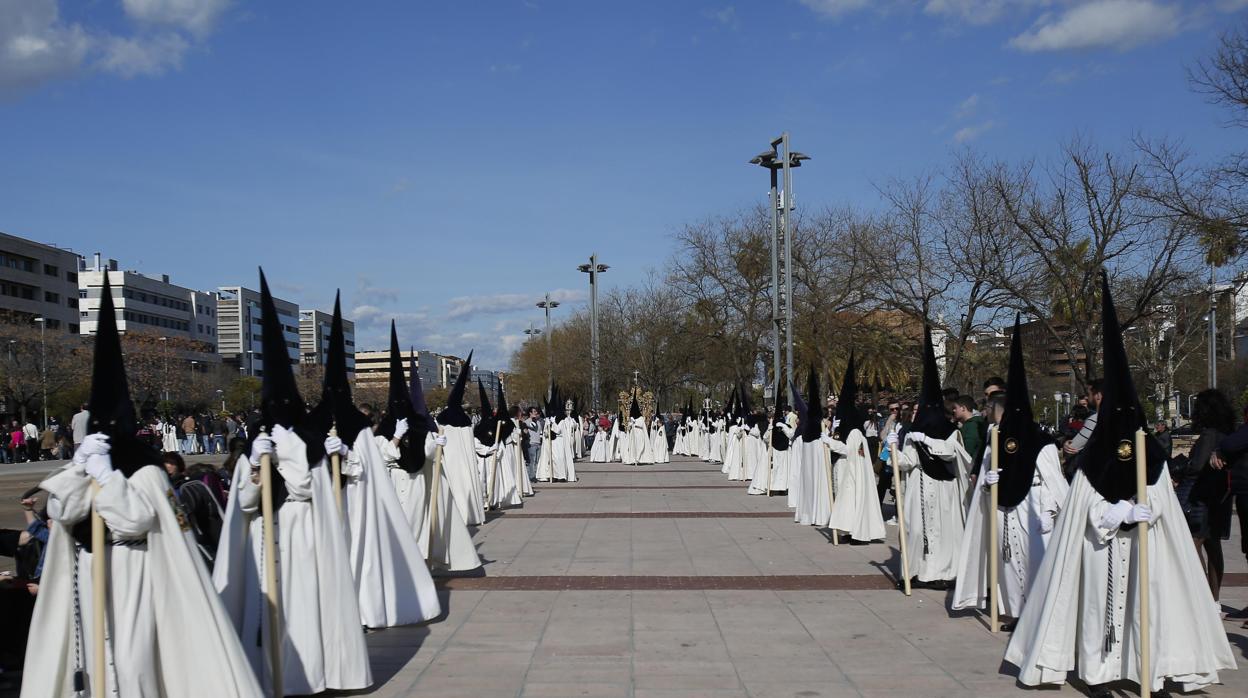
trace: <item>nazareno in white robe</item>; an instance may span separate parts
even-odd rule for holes
[[[999,612],[1016,619],[1023,611],[1030,586],[1039,570],[1057,516],[1069,493],[1069,486],[1063,474],[1056,445],[1049,444],[1038,453],[1031,489],[1026,498],[1015,507],[998,509],[997,515],[1000,550],[998,556]],[[991,499],[988,487],[982,481],[973,494],[959,551],[957,580],[951,607],[955,610],[974,608],[987,609],[989,591],[988,576],[988,511]],[[981,473],[987,472],[991,458],[991,447],[985,449]]]
[[[637,465],[649,463],[648,448],[649,438],[642,418],[631,419],[628,434],[628,447],[627,452],[630,458],[625,464]]]
[[[837,455],[833,465],[834,499],[829,525],[834,531],[848,532],[853,540],[863,542],[882,540],[886,537],[886,530],[877,493],[875,476],[866,439],[860,429],[852,429],[844,443],[832,438],[826,438],[825,442],[833,454]]]
[[[469,527],[483,524],[485,519],[484,504],[484,494],[481,489],[482,481],[478,468],[478,463],[472,427],[461,427],[443,426],[443,434],[449,441],[443,449],[443,474],[451,489],[452,494]]]
[[[1128,530],[1100,528],[1100,518],[1111,505],[1080,472],[1075,475],[1026,605],[1008,645],[1004,660],[1019,668],[1018,680],[1025,685],[1062,684],[1073,669],[1090,686],[1123,679],[1139,682],[1139,626],[1138,525]],[[1236,662],[1173,487],[1167,466],[1163,466],[1156,483],[1148,488],[1148,503],[1156,519],[1150,526],[1150,622],[1152,691],[1160,691],[1166,678],[1182,684],[1185,692],[1219,682],[1218,672],[1236,668]],[[1115,639],[1109,652],[1105,648],[1107,629],[1113,628]]]
[[[603,463],[608,462],[608,436],[606,431],[599,429],[595,433],[591,448],[590,457],[590,461],[596,463]]]
[[[744,439],[745,427],[735,423],[727,429],[727,433],[724,464],[720,471],[725,473],[730,481],[739,481],[745,479],[744,472]]]
[[[557,425],[559,436],[554,443],[555,449],[555,478],[569,482],[576,482],[574,447],[576,421],[568,416]]]
[[[278,429],[273,436],[275,447],[275,475],[281,475],[289,496],[276,512],[276,525],[281,616],[283,620],[282,667],[284,691],[292,695],[309,694],[329,690],[362,690],[373,683],[344,523],[337,513],[326,459],[309,469],[304,442],[295,433]],[[263,522],[260,512],[260,487],[250,481],[251,463],[244,454],[237,462],[212,578],[262,685],[271,685],[267,652],[255,639],[271,636],[263,601]]]
[[[782,491],[790,489],[789,482],[793,459],[797,453],[794,449],[793,437],[795,430],[785,423],[777,427],[790,438],[790,444],[788,449],[781,450],[771,447],[772,431],[770,427],[763,435],[760,440],[762,451],[748,490],[748,494],[766,495],[769,491]],[[788,496],[793,497],[792,489]]]
[[[912,444],[906,444],[897,455],[896,462],[904,479],[905,517],[907,529],[910,575],[924,582],[953,580],[957,573],[957,562],[965,521],[964,500],[971,458],[962,446],[959,433],[955,430],[946,440],[929,439],[929,449],[932,455],[946,463],[954,477],[946,481],[936,480],[925,474],[919,464],[919,455]]]
[[[650,455],[652,462],[658,464],[665,464],[670,462],[665,426],[661,423],[657,423],[652,432]]]
[[[83,670],[85,695],[208,697],[225,696],[262,697],[263,693],[241,644],[217,594],[163,468],[153,465],[140,468],[128,478],[115,471],[96,496],[97,509],[116,542],[107,546],[108,645],[105,656],[110,670],[105,685],[94,691],[100,677],[92,676],[92,553],[79,549],[69,530],[91,514],[90,479],[81,465],[70,464],[44,480],[40,487],[49,493],[48,511],[55,524],[51,527],[25,655],[21,695],[30,698],[74,695],[74,675]]]
[[[438,570],[463,571],[475,569],[482,565],[461,511],[453,498],[444,471],[439,481],[438,521],[434,537],[430,542],[431,493],[428,483],[432,475],[436,453],[435,436],[429,432],[425,441],[426,464],[413,475],[398,467],[399,451],[392,441],[380,436],[375,437],[380,454],[385,462],[421,554],[426,556],[427,564]]]
[[[371,430],[366,428],[359,432],[347,457],[343,459],[344,496],[350,540],[351,568],[358,588],[361,620],[369,628],[393,627],[429,621],[441,614],[440,602],[421,550],[417,546],[413,531]]]
[[[766,458],[766,448],[761,438],[758,425],[747,427],[743,441],[743,457],[744,479],[751,482],[754,480],[757,468],[762,459]]]
[[[677,455],[687,455],[685,441],[685,427],[683,423],[677,426],[674,442],[673,443],[672,452]]]
[[[494,465],[495,470],[492,474],[487,468],[487,478],[493,478],[493,483],[487,482],[486,493],[493,489],[493,499],[490,506],[498,507],[519,506],[523,504],[523,498],[517,485],[516,476],[518,448],[520,437],[519,432],[513,429],[512,433],[504,440]]]
[[[831,516],[831,486],[829,478],[829,453],[821,438],[808,442],[799,433],[790,449],[800,454],[799,477],[800,482],[795,519],[798,524],[827,527]]]

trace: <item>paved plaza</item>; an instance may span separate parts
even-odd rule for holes
[[[680,458],[670,464],[632,468],[618,464],[578,464],[578,484],[541,484],[523,507],[494,515],[474,534],[485,565],[484,576],[440,579],[445,616],[431,625],[379,631],[368,635],[376,687],[365,695],[451,697],[700,697],[811,698],[841,696],[995,696],[1024,694],[1001,659],[1007,636],[990,634],[982,616],[948,611],[945,592],[916,590],[910,599],[892,589],[897,560],[894,526],[888,545],[834,546],[824,531],[794,524],[782,499],[746,495],[744,483],[728,483],[715,466]],[[1248,633],[1237,620],[1224,623],[1244,671],[1224,673],[1225,685],[1207,692],[1217,696],[1248,695]],[[1236,538],[1227,543],[1230,586],[1223,595],[1228,609],[1248,604],[1248,573]],[[8,494],[35,476],[0,478],[0,494]],[[1032,693],[1078,695],[1077,685]]]

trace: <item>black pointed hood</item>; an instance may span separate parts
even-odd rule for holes
[[[510,408],[507,403],[503,385],[500,379],[498,390],[498,404],[496,408],[496,417],[498,421],[502,426],[500,439],[505,440],[510,437],[514,430],[516,425],[512,420],[510,413]]]
[[[111,461],[114,469],[128,477],[144,466],[161,464],[162,456],[144,440],[137,437],[138,419],[129,391],[108,272],[105,271],[95,338],[91,392],[88,402],[89,420],[88,433],[100,433],[109,436]]]
[[[924,324],[924,349],[922,383],[917,407],[912,423],[899,434],[904,442],[905,435],[912,431],[940,440],[946,439],[957,430],[956,424],[948,417],[940,384],[940,376],[936,361],[930,325]],[[946,481],[954,479],[955,475],[950,469],[950,463],[933,456],[926,445],[916,443],[914,447],[924,473],[935,480]]]
[[[558,423],[567,418],[566,402],[558,385],[556,383],[552,389],[552,415]]]
[[[809,407],[798,390],[796,384],[790,379],[790,389],[794,405],[794,410],[798,416],[798,423],[796,427],[794,436],[800,438],[806,429],[806,423],[809,417],[810,411]]]
[[[448,396],[448,402],[446,408],[440,412],[437,418],[437,423],[450,427],[472,427],[471,417],[463,410],[463,403],[467,380],[471,372],[472,350],[468,357],[461,367],[459,375],[453,387]]]
[[[783,396],[783,392],[778,379],[777,379],[774,390],[775,403],[774,414],[772,420],[772,430],[771,443],[775,450],[780,451],[786,451],[790,446],[790,440],[787,434],[781,429],[773,425],[786,421],[786,404]],[[797,395],[795,389],[794,391],[795,398]],[[800,400],[800,396],[796,399]]]
[[[424,432],[420,430],[418,424],[421,420],[411,400],[410,390],[404,372],[404,363],[397,337],[395,325],[392,320],[390,345],[387,407],[386,414],[378,426],[376,434],[387,439],[393,439],[396,432],[397,422],[402,419],[407,419],[408,430],[399,442],[400,457],[398,465],[409,473],[416,473],[424,466]]]
[[[835,438],[844,442],[853,430],[862,428],[865,418],[857,406],[858,389],[856,381],[856,368],[855,355],[851,352],[842,383],[833,421],[840,420],[834,431]]]
[[[1133,498],[1137,493],[1135,454],[1135,432],[1141,428],[1145,429],[1146,478],[1149,485],[1156,483],[1165,460],[1161,447],[1146,427],[1146,417],[1139,400],[1131,374],[1120,327],[1105,272],[1102,270],[1102,320],[1104,363],[1104,377],[1101,403],[1097,411],[1097,423],[1085,447],[1078,456],[1079,468],[1095,489],[1110,503]]]
[[[806,418],[802,424],[803,428],[801,434],[802,440],[808,443],[818,441],[822,436],[822,422],[824,415],[823,399],[819,384],[818,373],[812,365],[808,376],[806,402]]]
[[[998,505],[1009,508],[1017,506],[1026,498],[1031,489],[1038,455],[1041,449],[1054,442],[1034,421],[1023,356],[1020,316],[1016,315],[1011,343],[1004,413],[998,426],[999,434],[999,444],[998,465],[1002,470],[998,487]]]
[[[630,420],[641,418],[642,414],[635,392],[632,397],[629,409],[629,414]]]
[[[260,272],[263,371],[261,394],[261,425],[271,433],[274,426],[281,425],[296,432],[305,445],[309,465],[314,468],[324,460],[324,441],[326,434],[317,433],[309,421],[305,402],[298,392],[282,324],[262,268]]]
[[[418,374],[417,360],[413,352],[409,360],[410,372],[410,386],[409,391],[411,403],[418,417],[422,417],[418,421],[422,423],[425,432],[437,432],[437,423],[431,415],[423,391],[423,386]],[[415,428],[416,425],[408,425]]]
[[[371,420],[357,409],[353,402],[346,362],[345,337],[339,296],[336,294],[320,403],[309,416],[309,423],[314,431],[328,433],[331,428],[336,430],[338,437],[349,446],[353,444],[362,430],[372,428]]]
[[[480,419],[474,430],[474,434],[478,441],[487,446],[492,446],[495,441],[495,435],[498,424],[486,390],[482,382],[477,379]]]
[[[941,387],[939,370],[936,360],[930,325],[924,324],[924,347],[922,383],[916,412],[911,427],[912,431],[922,433],[929,437],[942,440],[948,438],[957,428],[956,424],[948,417]]]

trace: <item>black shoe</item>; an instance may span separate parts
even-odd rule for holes
[[[1004,623],[999,626],[1000,631],[1009,633],[1014,631],[1017,625],[1017,621],[1014,622]]]

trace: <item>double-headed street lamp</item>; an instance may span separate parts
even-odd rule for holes
[[[590,256],[588,264],[579,265],[578,270],[589,275],[590,289],[591,333],[591,408],[596,411],[600,406],[599,367],[599,344],[597,302],[597,275],[605,272],[609,269],[608,265],[598,263],[596,253]]]
[[[553,383],[553,351],[551,337],[551,310],[558,307],[561,303],[551,300],[550,294],[546,293],[543,301],[540,301],[535,305],[545,311],[545,330],[547,339],[548,361],[548,387]]]
[[[749,162],[769,170],[770,178],[772,293],[773,351],[773,379],[780,383],[781,373],[781,352],[785,355],[784,363],[785,373],[782,385],[788,387],[793,379],[792,297],[791,248],[792,227],[790,214],[794,208],[792,189],[791,169],[801,166],[802,161],[811,159],[804,154],[791,151],[788,131],[771,142],[771,149],[752,158]],[[779,188],[781,174],[783,179],[783,189]],[[793,396],[789,395],[791,405]]]

